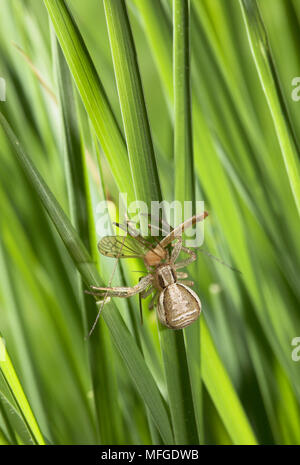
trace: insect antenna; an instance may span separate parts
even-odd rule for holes
[[[86,338],[91,336],[96,326],[104,306],[108,298],[108,295],[109,291],[107,288],[104,298],[101,303],[100,307],[95,320]],[[124,236],[123,242],[115,262],[111,276],[107,287],[110,288],[116,269],[122,250],[125,240],[126,236]]]
[[[239,270],[235,268],[230,265],[229,265],[222,260],[217,257],[216,257],[209,252],[205,250],[201,249],[199,249],[200,252],[212,259],[216,261],[225,266],[233,271],[237,272],[237,273],[241,274],[243,273]]]

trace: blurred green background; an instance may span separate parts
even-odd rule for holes
[[[129,300],[113,299],[91,338],[84,339],[98,311],[93,299],[83,295],[88,275],[77,254],[78,243],[70,246],[78,260],[70,258],[68,221],[64,217],[61,224],[45,212],[46,196],[38,190],[38,179],[27,174],[5,132],[0,129],[0,327],[9,357],[0,362],[0,444],[48,443],[57,444],[157,444],[164,443],[239,444],[300,444],[300,362],[292,360],[292,340],[300,335],[299,149],[300,103],[291,99],[293,77],[300,76],[300,2],[296,0],[190,0],[191,99],[193,130],[193,160],[182,158],[187,170],[183,190],[195,181],[195,199],[204,201],[209,214],[205,227],[204,248],[242,271],[241,276],[200,254],[196,265],[190,268],[204,312],[193,330],[177,333],[158,327],[155,315],[144,306],[144,325],[140,326],[137,296]],[[137,164],[130,170],[123,135],[119,140],[114,131],[117,125],[126,138],[148,133],[143,125],[127,130],[126,119],[140,103],[135,93],[126,114],[121,109],[125,89],[117,91],[114,69],[119,63],[119,74],[126,73],[127,57],[117,55],[128,13],[135,46],[163,199],[174,200],[174,186],[181,182],[178,157],[174,163],[174,101],[172,59],[173,2],[166,0],[117,0],[116,12],[124,23],[109,37],[107,22],[112,21],[100,0],[25,0],[0,0],[0,76],[6,80],[6,102],[0,102],[0,108],[30,160],[40,173],[88,249],[104,284],[108,283],[115,261],[97,254],[97,203],[105,198],[118,202],[118,190],[127,184],[130,198],[134,198],[135,167],[142,170],[143,153],[139,150],[130,161]],[[135,284],[142,263],[128,260],[119,266],[112,284]],[[149,182],[146,170],[140,177],[140,189]],[[107,114],[101,107],[104,88],[106,93]]]

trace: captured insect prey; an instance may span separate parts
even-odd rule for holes
[[[143,299],[154,293],[148,309],[156,308],[160,322],[167,327],[173,329],[181,329],[193,323],[199,317],[201,310],[201,302],[196,293],[189,287],[194,285],[188,278],[187,273],[178,271],[196,260],[196,253],[182,244],[182,234],[188,228],[206,218],[209,213],[205,212],[192,217],[173,229],[159,241],[153,243],[142,236],[134,234],[129,222],[126,226],[118,225],[121,229],[125,229],[129,232],[127,236],[106,236],[99,241],[98,246],[100,253],[106,256],[117,258],[142,258],[149,273],[140,279],[139,283],[132,287],[101,287],[91,286],[92,291],[86,292],[102,299],[102,307],[108,297],[123,297],[127,298],[137,294]],[[180,252],[184,252],[188,255],[185,260],[177,262]],[[170,253],[167,248],[170,244],[174,247]]]

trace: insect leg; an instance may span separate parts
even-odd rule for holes
[[[101,293],[93,291],[84,290],[84,292],[85,294],[92,295],[96,297],[103,298],[103,293]],[[110,302],[110,297],[106,298],[108,299],[104,299],[105,302],[103,303],[106,303]],[[101,300],[97,301],[100,302],[100,301]]]
[[[97,315],[93,324],[89,332],[88,336],[91,336],[92,332],[93,332],[96,325],[101,314],[103,308],[105,304],[108,297],[108,292],[105,293],[104,298],[100,303],[99,309]],[[110,279],[108,287],[110,286],[116,269],[118,262],[119,259],[121,255],[125,240],[125,235],[124,237],[121,246],[120,250],[118,252],[114,266]]]

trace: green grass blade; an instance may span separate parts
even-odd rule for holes
[[[154,152],[144,98],[142,86],[132,34],[125,4],[123,1],[110,2],[104,0],[104,5],[116,80],[124,127],[133,181],[134,193],[137,200],[142,200],[148,203],[150,198],[161,199],[161,194]],[[147,181],[144,180],[146,175]]]
[[[119,165],[123,167],[124,172],[129,172],[129,164],[124,141],[114,115],[110,106],[102,84],[77,26],[64,0],[45,0],[44,2],[49,14],[62,49],[88,114],[92,122],[104,152],[109,162],[112,171],[121,192],[131,192],[131,185],[128,177],[124,175],[118,168]]]
[[[182,202],[187,201],[195,201],[195,189],[194,174],[193,151],[192,124],[191,107],[190,78],[189,11],[189,2],[182,0],[173,0],[173,65],[175,122],[174,131],[174,152],[175,174],[175,199]]]
[[[218,355],[206,324],[203,324],[201,329],[202,343],[201,349],[202,353],[202,362],[203,380],[224,423],[231,438],[235,444],[243,445],[247,444],[252,445],[257,444],[256,439],[240,402],[234,390],[231,382]]]
[[[154,152],[147,115],[141,80],[130,26],[125,4],[124,0],[117,0],[113,2],[104,0],[105,9],[110,41],[116,79],[129,157],[136,199],[148,202],[151,198],[157,199],[161,198],[158,176]]]
[[[0,352],[1,356],[0,361],[0,371],[1,375],[0,388],[0,396],[2,401],[9,405],[8,414],[21,438],[26,444],[35,444],[44,445],[45,441],[40,430],[32,411],[21,385],[13,366],[4,344],[4,339],[0,336]]]
[[[134,3],[140,14],[142,19],[146,34],[148,36],[150,46],[153,51],[154,58],[166,93],[170,109],[173,115],[173,109],[172,105],[173,101],[173,88],[172,65],[172,33],[171,26],[169,22],[160,0],[155,2],[155,8],[153,8],[153,4],[147,0],[134,0]]]
[[[155,161],[153,147],[143,93],[141,81],[132,34],[125,4],[123,0],[112,2],[104,0],[114,66],[128,149],[130,156],[136,199],[145,201],[149,208],[152,200],[156,201],[161,200],[161,193]],[[160,332],[160,337],[164,362],[175,439],[176,443],[189,443],[197,441],[197,436],[190,382],[188,374],[188,368],[182,331],[173,332],[164,328]]]
[[[21,350],[21,355],[19,361],[19,366],[21,365],[27,369],[29,381],[27,385],[22,384],[30,396],[29,400],[43,430],[49,440],[51,437],[48,429],[47,420],[47,415],[45,411],[45,405],[39,387],[39,379],[35,368],[32,363],[33,355],[24,326],[24,322],[20,316],[20,308],[22,306],[22,300],[18,300],[18,294],[16,289],[13,284],[12,275],[12,271],[8,264],[8,258],[4,243],[5,239],[5,234],[3,226],[3,222],[8,222],[3,207],[2,210],[2,221],[0,222],[2,235],[0,242],[0,279],[5,293],[3,301],[3,306],[9,313],[14,331],[14,335],[17,341],[18,346]],[[14,235],[18,229],[14,228]],[[13,271],[16,272],[16,268],[14,266]],[[31,403],[33,399],[34,404]]]
[[[258,73],[269,107],[273,120],[281,150],[294,198],[299,213],[300,215],[300,178],[299,155],[286,105],[284,101],[270,47],[265,27],[258,8],[256,0],[239,0],[242,10],[251,49]]]
[[[7,438],[2,430],[0,428],[0,445],[9,445],[11,444]]]
[[[7,439],[10,444],[14,445],[18,444],[18,439],[17,441],[16,433],[13,429],[9,421],[4,405],[0,401],[0,413],[1,429],[3,433],[3,436]]]
[[[89,199],[86,186],[86,177],[82,141],[80,135],[80,130],[77,115],[75,95],[69,70],[61,49],[56,37],[53,37],[53,52],[57,78],[60,103],[60,109],[62,122],[63,132],[65,159],[65,168],[70,208],[70,214],[72,222],[78,231],[86,247],[89,248],[89,239],[90,235],[89,231],[90,215]]]
[[[181,203],[183,212],[184,201],[191,201],[193,206],[190,214],[195,214],[195,186],[193,152],[192,119],[190,79],[190,48],[189,25],[189,2],[182,0],[173,0],[173,69],[174,103],[174,148],[175,182],[174,198]],[[195,416],[191,415],[188,434],[190,436],[192,431],[194,437],[188,438],[192,441],[200,440],[203,432],[202,419],[202,410],[201,403],[202,399],[201,386],[200,334],[200,322],[199,321],[184,330],[186,350]],[[196,428],[194,422],[195,420],[197,424],[198,438],[196,434]]]
[[[4,131],[14,150],[17,159],[23,171],[39,199],[49,215],[62,239],[75,265],[82,276],[87,286],[92,285],[103,285],[96,267],[74,228],[56,200],[54,196],[39,173],[21,147],[19,142],[13,132],[3,115],[0,112],[0,122]],[[109,304],[103,310],[103,317],[110,331],[113,342],[119,351],[145,404],[149,409],[152,419],[157,427],[164,441],[170,445],[173,441],[173,436],[166,408],[156,384],[137,347],[133,339],[116,309],[115,306]]]

